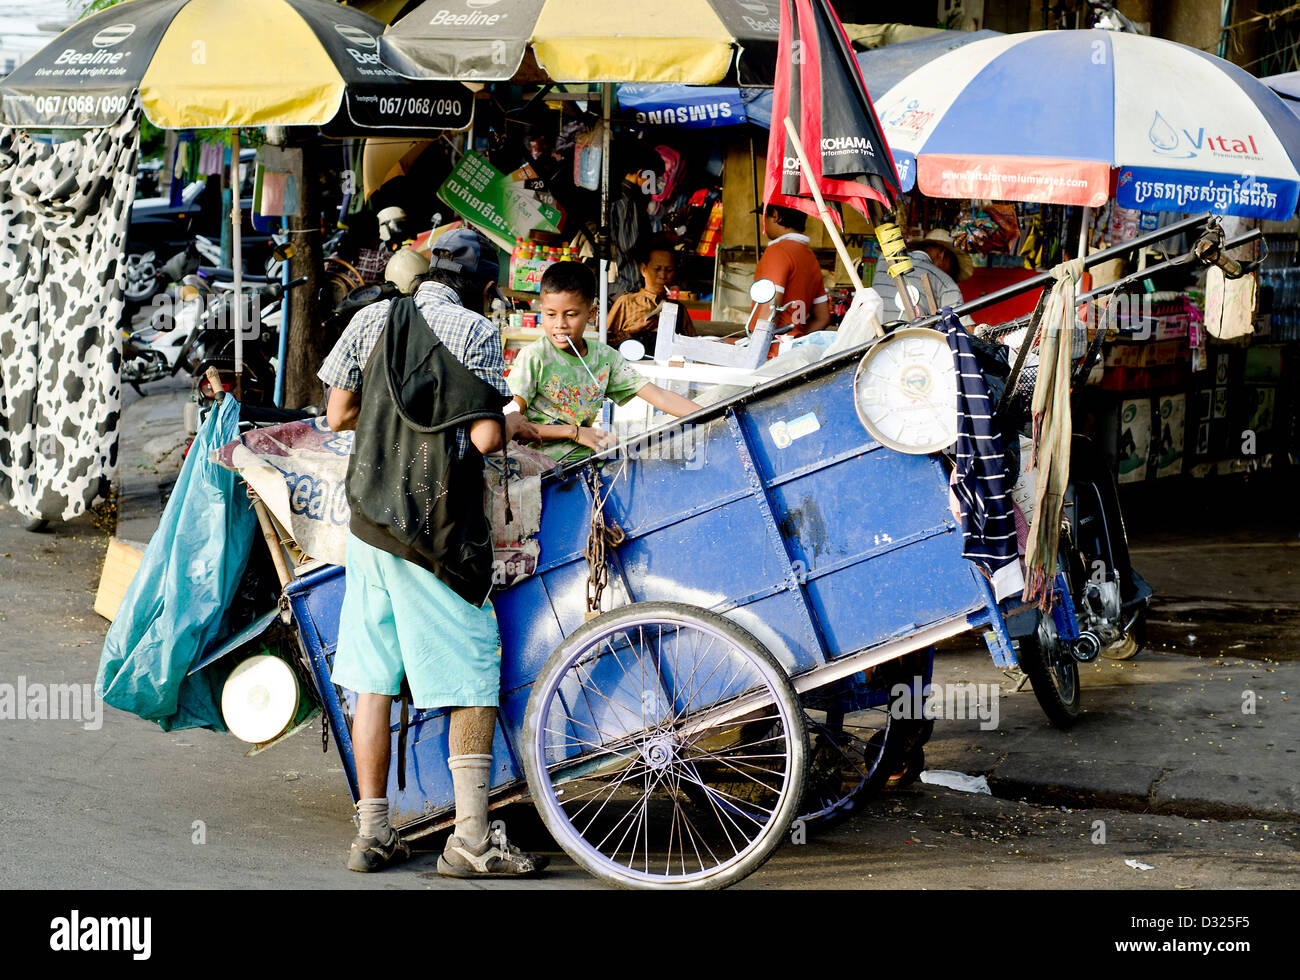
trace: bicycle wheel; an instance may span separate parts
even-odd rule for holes
[[[722,888],[757,870],[779,844],[793,820],[803,794],[807,749],[803,710],[782,666],[752,635],[718,614],[683,604],[648,601],[605,613],[572,633],[549,658],[535,682],[526,713],[524,764],[532,797],[549,831],[574,861],[608,884],[637,888]]]
[[[809,740],[809,756],[807,784],[798,820],[808,827],[825,826],[853,811],[862,802],[879,792],[889,777],[889,763],[897,722],[892,719],[889,702],[845,715],[834,702],[834,695],[825,696],[820,690],[803,696]]]

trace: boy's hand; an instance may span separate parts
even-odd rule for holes
[[[617,444],[617,439],[615,435],[600,429],[588,427],[578,427],[578,433],[577,442],[582,445],[595,451],[600,452]]]

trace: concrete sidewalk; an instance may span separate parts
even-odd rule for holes
[[[1015,693],[1015,682],[993,666],[985,650],[945,650],[936,660],[935,681],[939,684],[997,684],[996,728],[983,731],[978,719],[941,719],[926,750],[926,767],[986,775],[996,796],[1071,806],[1098,806],[1212,819],[1268,818],[1300,821],[1300,715],[1294,695],[1300,688],[1300,663],[1198,658],[1150,651],[1124,662],[1101,660],[1080,667],[1084,715],[1068,732],[1051,727],[1028,686]]]

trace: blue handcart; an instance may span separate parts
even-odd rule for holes
[[[612,453],[567,466],[545,477],[537,573],[493,597],[503,639],[500,719],[493,752],[493,806],[531,798],[551,834],[575,862],[605,882],[627,888],[714,888],[736,883],[765,862],[796,821],[831,817],[915,759],[926,723],[905,710],[929,679],[933,644],[971,630],[983,630],[995,664],[1015,667],[1008,609],[999,609],[984,575],[962,557],[962,533],[949,508],[947,472],[940,457],[898,453],[874,441],[857,417],[852,384],[861,351],[830,358],[667,425]],[[393,824],[410,839],[451,826],[453,795],[447,760],[447,711],[415,711],[403,731],[396,704],[390,793]],[[349,726],[354,697],[329,680],[344,582],[342,569],[330,565],[289,583],[284,593],[304,658],[355,799],[358,791]],[[1070,607],[1053,610],[1055,630],[1066,639],[1078,634]],[[605,610],[589,619],[589,598]]]

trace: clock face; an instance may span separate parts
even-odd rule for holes
[[[858,368],[854,383],[854,394],[858,415],[870,434],[880,443],[898,451],[921,454],[939,451],[954,443],[958,433],[956,378],[952,353],[943,334],[927,328],[902,328],[875,345],[864,357]]]

